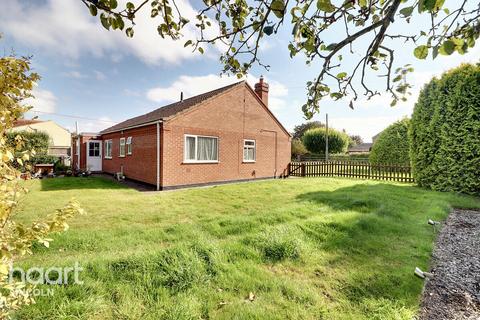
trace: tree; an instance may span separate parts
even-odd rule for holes
[[[440,79],[434,78],[423,88],[415,105],[409,133],[410,147],[410,154],[415,181],[421,186],[442,191],[452,191],[480,195],[480,65],[466,64],[444,73]]]
[[[291,155],[292,159],[296,159],[300,156],[302,156],[308,153],[308,151],[305,147],[300,139],[292,139],[291,148]]]
[[[311,122],[306,122],[301,124],[294,127],[292,138],[295,139],[301,139],[306,131],[313,128],[322,128],[326,125],[319,121],[309,121]]]
[[[22,256],[32,254],[32,243],[38,242],[48,247],[50,240],[47,236],[53,232],[66,230],[68,227],[67,220],[74,215],[83,212],[77,203],[73,201],[44,219],[34,222],[29,227],[13,219],[20,214],[17,208],[19,197],[27,191],[20,182],[20,172],[15,168],[16,164],[23,165],[24,161],[28,161],[35,150],[22,150],[28,142],[23,140],[20,136],[16,137],[14,147],[7,143],[6,136],[15,122],[30,108],[24,105],[24,100],[32,96],[31,91],[33,86],[39,79],[39,75],[30,72],[30,62],[28,58],[18,58],[14,56],[0,57],[0,100],[0,233],[0,244],[2,249],[0,253],[0,319],[8,319],[12,312],[24,305],[33,302],[29,288],[23,283],[14,280],[10,281],[8,275],[10,265]]]
[[[408,129],[410,120],[406,118],[392,124],[383,131],[382,131],[373,145],[369,157],[369,161],[374,164],[409,164],[410,162],[409,154]]]
[[[159,20],[157,30],[160,37],[178,40],[182,37],[182,29],[191,25],[199,31],[197,39],[186,39],[184,45],[203,54],[206,46],[221,43],[224,50],[221,56],[223,71],[242,77],[256,64],[268,68],[259,57],[259,43],[278,33],[281,28],[289,28],[293,36],[288,46],[291,57],[304,53],[306,64],[320,65],[317,76],[306,84],[307,98],[302,108],[306,117],[311,118],[319,109],[319,101],[326,96],[337,100],[350,95],[349,107],[353,108],[361,90],[369,98],[379,93],[379,88],[371,87],[368,79],[376,75],[385,77],[385,90],[392,96],[392,105],[408,97],[410,86],[406,75],[414,70],[409,64],[401,66],[395,64],[392,45],[400,41],[414,43],[416,47],[412,54],[419,59],[426,59],[430,53],[434,59],[438,54],[449,55],[455,52],[463,54],[473,47],[480,34],[479,20],[480,8],[476,0],[464,0],[449,2],[451,6],[447,8],[444,0],[368,0],[348,1],[316,0],[260,0],[256,1],[204,0],[198,7],[197,15],[188,20],[178,0],[138,0],[136,4],[128,1],[124,7],[118,7],[118,0],[81,0],[95,17],[99,13],[101,25],[108,30],[124,30],[128,37],[133,37],[136,18],[141,10],[149,10],[151,17]],[[420,27],[413,33],[398,33],[394,30],[410,30],[405,27],[413,17]],[[351,68],[342,68],[345,60],[354,62]],[[364,47],[358,43],[363,40],[368,43]]]
[[[313,152],[311,153],[325,154],[326,140],[327,135],[326,128],[315,128],[307,131],[303,136],[302,141],[308,151]],[[349,140],[348,135],[342,132],[332,129],[328,129],[328,139],[329,153],[333,154],[346,152],[348,145]]]

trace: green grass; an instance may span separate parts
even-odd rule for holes
[[[411,319],[417,310],[423,282],[413,276],[414,266],[427,270],[435,234],[426,219],[444,220],[452,206],[474,208],[480,208],[480,200],[472,197],[423,190],[410,185],[342,179],[316,178],[278,180],[156,193],[142,193],[99,178],[64,178],[29,182],[31,191],[22,201],[20,218],[27,221],[49,213],[75,196],[89,214],[73,218],[69,232],[56,235],[49,249],[36,245],[34,255],[21,262],[23,267],[73,266],[77,260],[85,269],[80,278],[85,284],[55,287],[55,296],[37,298],[37,304],[26,307],[15,316],[20,319]],[[256,296],[253,302],[246,299],[251,291]]]

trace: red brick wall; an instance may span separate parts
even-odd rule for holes
[[[164,123],[162,133],[162,143],[165,147],[162,151],[162,186],[166,187],[224,181],[279,176],[286,173],[287,167],[290,161],[291,147],[290,137],[264,108],[252,91],[245,86],[238,86],[227,92]],[[183,164],[184,152],[184,134],[193,134],[215,136],[219,138],[219,163],[211,164]],[[243,139],[251,139],[256,140],[256,163],[243,163]],[[275,140],[277,140],[277,157],[275,166]]]
[[[112,159],[105,159],[104,143],[102,149],[103,153],[102,158],[102,163],[103,171],[112,174],[120,172],[123,164],[123,170],[125,177],[155,185],[157,180],[156,173],[157,173],[156,164],[156,125],[150,125],[148,126],[102,135],[102,141],[112,139]],[[125,147],[125,157],[119,157],[120,138],[125,136],[125,139],[130,136],[132,137],[132,155],[127,155],[127,147]]]

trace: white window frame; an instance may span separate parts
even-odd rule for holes
[[[110,138],[109,140],[105,140],[104,145],[105,152],[104,157],[106,159],[112,159],[112,141]]]
[[[248,139],[244,139],[243,142],[243,162],[252,163],[256,162],[256,140]],[[251,149],[253,148],[254,153],[254,158],[253,160],[247,159],[245,159],[245,150],[246,148]],[[253,142],[253,145],[249,145],[245,144],[248,142]]]
[[[126,145],[125,141],[125,137],[121,137],[123,138],[120,138],[119,143],[119,157],[125,157]],[[122,151],[123,149],[123,153],[122,155]]]
[[[198,135],[186,134],[184,136],[184,163],[219,163],[219,138],[215,136]],[[195,138],[195,148],[194,155],[195,153],[195,158],[197,158],[198,138],[198,137],[205,138],[211,138],[216,139],[217,143],[217,160],[200,160],[194,159],[196,160],[188,159],[186,158],[187,152],[187,137],[191,137]]]
[[[130,135],[128,138],[127,136],[126,145],[126,150],[127,148],[126,154],[128,155],[132,155],[132,138]]]

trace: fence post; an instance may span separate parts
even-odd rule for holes
[[[306,173],[305,166],[305,162],[302,162],[301,165],[301,176],[304,177],[305,177]]]
[[[287,168],[287,177],[289,177],[291,172],[291,164],[289,161]]]

